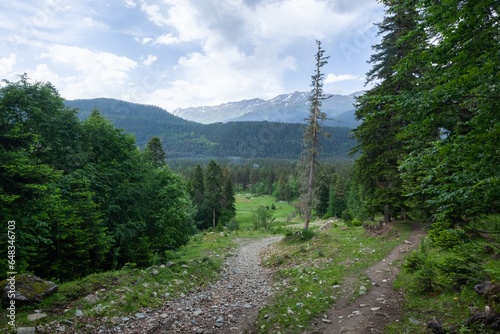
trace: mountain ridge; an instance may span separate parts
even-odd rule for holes
[[[296,91],[291,93],[279,95],[271,99],[267,100],[259,98],[249,99],[233,102],[228,102],[213,106],[205,106],[182,108],[177,108],[170,113],[184,119],[206,124],[221,122],[246,121],[266,121],[292,123],[303,123],[307,115],[309,108],[309,93]],[[347,95],[332,94],[330,99],[323,100],[322,111],[326,113],[329,120],[324,123],[328,126],[339,126],[351,128],[355,128],[360,122],[355,119],[354,112],[354,108],[355,96],[362,94],[362,91]]]
[[[172,158],[213,157],[269,158],[290,159],[297,159],[303,149],[302,140],[305,124],[304,122],[298,124],[283,122],[257,121],[238,121],[203,124],[187,120],[171,114],[159,107],[134,103],[107,98],[66,100],[66,105],[73,108],[77,108],[79,118],[83,120],[87,118],[93,109],[97,109],[103,116],[111,121],[115,126],[135,135],[138,147],[143,147],[154,135],[161,139],[168,157]],[[326,158],[339,157],[348,157],[350,149],[356,145],[349,128],[324,126],[324,130],[331,136],[324,140],[322,156]]]

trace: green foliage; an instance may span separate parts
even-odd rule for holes
[[[272,225],[275,221],[275,217],[273,211],[267,207],[263,206],[260,206],[255,209],[254,210],[252,214],[253,216],[253,225],[254,229],[270,229]]]
[[[155,167],[159,167],[165,165],[166,157],[165,151],[164,151],[160,138],[154,135],[146,145],[145,152],[146,157],[147,157]]]
[[[148,141],[154,136],[159,137],[170,162],[173,158],[191,158],[208,157],[208,159],[230,157],[253,158],[296,159],[302,150],[302,136],[305,124],[281,123],[263,121],[255,122],[235,122],[208,124],[201,124],[184,120],[173,115],[158,107],[138,104],[105,98],[98,99],[65,101],[69,106],[80,109],[79,116],[83,119],[88,118],[93,108],[97,109],[118,128],[122,128],[135,135],[139,147],[145,147]],[[342,157],[347,158],[350,150],[356,143],[350,134],[350,128],[324,126],[323,130],[329,134],[329,138],[325,139],[322,151],[323,157]]]
[[[456,246],[463,244],[465,240],[465,234],[463,230],[457,227],[452,226],[452,223],[444,221],[438,221],[433,223],[431,228],[428,234],[428,237],[435,245],[444,249],[450,249]]]
[[[415,251],[406,258],[403,268],[414,275],[410,287],[411,292],[417,294],[423,294],[440,293],[443,291],[459,291],[465,286],[471,287],[488,278],[481,260],[481,252],[479,246],[469,243],[462,243],[452,249],[444,251],[441,246],[428,239],[423,239],[419,249]]]
[[[78,120],[76,111],[65,106],[62,98],[50,83],[31,83],[24,74],[18,82],[6,82],[0,91],[0,219],[16,221],[16,272],[30,271],[40,276],[60,280],[66,280],[87,275],[93,272],[123,267],[126,263],[135,263],[139,266],[148,266],[168,249],[177,249],[186,243],[193,232],[191,204],[182,180],[170,172],[166,167],[160,168],[160,158],[151,161],[143,158],[153,151],[153,146],[148,148],[148,154],[143,154],[137,149],[134,137],[116,128],[95,109],[83,123]],[[6,273],[6,262],[1,260],[2,276]],[[7,249],[4,238],[0,243],[3,249]]]
[[[311,240],[314,237],[315,233],[313,230],[309,229],[302,229],[297,231],[295,230],[287,230],[285,234],[285,237],[284,241],[288,243],[299,242],[303,242]]]

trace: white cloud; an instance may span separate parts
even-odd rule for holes
[[[364,77],[359,75],[347,74],[341,74],[337,75],[332,73],[328,73],[324,80],[325,85],[326,84],[333,83],[343,81],[349,81],[353,80],[360,81],[364,80]]]
[[[12,52],[8,57],[2,58],[0,58],[0,76],[4,76],[12,74],[15,64],[16,66],[17,59],[16,55]]]
[[[50,47],[48,52],[42,54],[40,58],[52,61],[53,67],[65,73],[65,78],[57,80],[62,83],[61,91],[64,98],[78,98],[102,96],[119,96],[129,81],[129,73],[139,65],[134,61],[126,57],[100,51],[92,51],[85,48],[81,48],[72,46],[55,45]],[[38,71],[44,73],[45,67],[37,68]]]
[[[125,6],[128,8],[135,8],[137,4],[136,3],[134,0],[125,0]]]
[[[164,34],[158,37],[154,40],[153,44],[158,44],[167,45],[178,44],[182,42],[178,37],[176,37],[171,33],[166,33],[168,34]],[[146,41],[149,42],[149,40]]]
[[[148,57],[144,60],[142,64],[147,66],[152,65],[155,61],[156,63],[157,57],[152,55],[148,55]]]

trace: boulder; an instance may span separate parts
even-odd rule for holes
[[[0,287],[2,290],[2,301],[7,304],[11,300],[15,300],[16,305],[28,305],[37,303],[41,301],[45,298],[57,292],[58,286],[53,282],[44,280],[32,274],[22,274],[8,278],[0,282]]]

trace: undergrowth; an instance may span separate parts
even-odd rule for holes
[[[406,295],[404,321],[390,324],[387,329],[387,333],[428,333],[427,324],[431,321],[438,321],[442,327],[443,332],[450,333],[499,333],[481,321],[473,321],[473,315],[477,318],[488,316],[487,309],[494,313],[500,312],[500,298],[496,292],[489,296],[481,296],[473,289],[482,284],[492,284],[498,286],[500,279],[500,265],[498,261],[500,241],[498,234],[500,230],[500,220],[498,216],[487,217],[481,222],[471,224],[465,228],[453,226],[448,222],[441,221],[434,223],[428,234],[428,238],[423,239],[420,247],[406,258],[403,269],[395,283],[395,287],[402,290]]]
[[[256,327],[259,333],[299,333],[308,328],[312,320],[328,310],[335,302],[340,292],[340,287],[347,276],[359,277],[353,290],[353,297],[356,297],[356,293],[361,285],[368,285],[363,277],[363,271],[370,266],[381,260],[398,244],[407,237],[409,232],[407,228],[403,226],[395,228],[387,235],[383,237],[370,237],[362,227],[349,227],[340,223],[325,232],[300,231],[293,233],[289,232],[280,244],[279,250],[263,260],[264,265],[274,271],[274,297],[270,304],[259,311]]]

